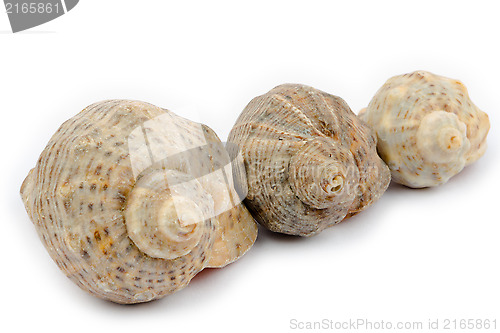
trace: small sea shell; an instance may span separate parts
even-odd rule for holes
[[[378,137],[378,151],[391,170],[393,181],[414,188],[435,186],[445,183],[465,167],[479,159],[486,151],[486,137],[490,127],[488,115],[477,108],[471,101],[465,87],[460,81],[443,77],[422,70],[408,74],[392,77],[380,88],[367,107],[359,113],[359,117],[372,127]]]
[[[167,110],[140,101],[110,100],[91,105],[62,125],[52,138],[22,185],[21,194],[28,213],[50,255],[69,278],[82,288],[99,297],[119,303],[134,303],[151,301],[184,288],[194,276],[205,267],[221,267],[237,259],[249,249],[256,239],[257,229],[255,222],[244,206],[233,184],[233,161],[215,133],[207,126],[184,119]]]
[[[295,235],[310,236],[363,210],[379,199],[390,183],[390,172],[376,152],[376,137],[366,125],[358,119],[342,99],[307,86],[296,84],[283,84],[252,100],[243,111],[230,133],[228,141],[237,144],[241,149],[245,163],[249,190],[245,202],[256,220],[272,231]]]

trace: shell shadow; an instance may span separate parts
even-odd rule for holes
[[[220,272],[220,268],[211,267],[209,268],[205,268],[200,272],[194,276],[190,283],[190,285],[194,285],[198,283],[203,283],[205,284],[209,282],[208,280],[212,279],[213,277],[214,276]]]
[[[401,193],[409,192],[422,191],[428,191],[432,189],[433,188],[428,187],[422,188],[413,188],[391,181],[391,182],[387,190],[387,192],[392,193],[390,192]]]
[[[259,224],[258,225],[258,236],[254,246],[257,245],[262,244],[265,242],[271,241],[281,243],[289,243],[300,242],[306,240],[311,237],[303,237],[299,236],[273,232]]]
[[[390,185],[387,190],[388,194],[401,193],[412,193],[414,194],[426,192],[426,195],[431,192],[452,191],[456,188],[473,185],[476,181],[477,174],[487,173],[488,163],[484,162],[484,158],[464,168],[457,174],[451,177],[446,183],[435,186],[420,188],[413,188],[391,181]]]

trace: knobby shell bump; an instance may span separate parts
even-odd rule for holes
[[[245,194],[241,185],[235,186],[233,172],[242,169],[236,166],[241,157],[231,156],[210,127],[187,120],[169,111],[144,102],[123,100],[110,100],[91,105],[64,123],[54,135],[42,153],[35,168],[30,171],[21,188],[21,194],[27,211],[40,237],[51,256],[68,277],[83,289],[99,297],[118,303],[136,303],[154,300],[184,288],[195,275],[205,267],[222,267],[236,260],[251,247],[257,237],[257,228],[253,219],[241,202]]]
[[[295,235],[311,236],[363,210],[375,202],[384,192],[390,183],[390,171],[376,153],[376,137],[368,127],[358,119],[342,99],[304,85],[296,84],[283,84],[263,95],[256,97],[248,104],[239,117],[229,135],[228,142],[237,144],[242,151],[248,183],[248,192],[245,202],[256,220],[272,231]]]
[[[464,85],[460,81],[440,76],[424,71],[418,71],[390,78],[377,92],[366,109],[360,112],[359,117],[372,127],[378,137],[378,151],[391,170],[393,181],[414,188],[430,187],[445,183],[465,167],[478,160],[486,150],[486,139],[490,126],[488,115],[473,104]]]

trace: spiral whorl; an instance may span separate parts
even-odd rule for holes
[[[459,120],[455,114],[443,111],[435,111],[430,113],[423,118],[417,131],[416,138],[417,147],[422,158],[430,162],[439,163],[448,163],[454,161],[463,161],[466,154],[470,147],[470,143],[466,134],[467,129],[465,124]]]
[[[305,85],[297,84],[283,84],[251,100],[239,117],[229,135],[228,141],[240,148],[244,161],[248,183],[248,194],[244,201],[256,220],[271,231],[294,235],[311,236],[361,211],[374,203],[387,188],[390,177],[389,171],[377,154],[375,137],[369,128],[357,118],[343,99]]]
[[[209,228],[204,228],[204,221],[214,216],[213,209],[214,205],[212,197],[205,191],[196,179],[192,179],[186,174],[177,171],[158,169],[140,178],[135,185],[127,201],[125,212],[125,217],[128,235],[141,251],[154,258],[173,259],[186,255],[197,245],[204,232],[210,232]]]
[[[464,85],[459,81],[423,71],[417,71],[390,78],[377,92],[365,110],[360,111],[359,117],[372,127],[378,138],[378,152],[390,168],[393,181],[414,188],[437,186],[445,183],[465,167],[479,159],[486,150],[486,137],[490,127],[488,115],[479,109],[471,100]]]
[[[354,192],[349,190],[349,186],[358,180],[359,174],[356,179],[348,179],[348,168],[356,169],[351,156],[350,163],[345,163],[345,158],[352,154],[345,151],[340,147],[333,145],[323,138],[318,138],[308,142],[290,159],[289,175],[291,188],[302,202],[314,208],[321,209],[340,204],[346,205],[346,209],[354,199]]]

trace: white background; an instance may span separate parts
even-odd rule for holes
[[[73,10],[58,19],[22,33],[11,34],[6,13],[0,12],[0,100],[2,148],[0,206],[2,232],[0,236],[2,304],[0,327],[58,332],[118,331],[125,330],[251,332],[262,330],[273,332],[293,331],[289,321],[347,320],[361,318],[376,321],[423,321],[426,328],[428,319],[495,319],[500,327],[500,267],[499,179],[500,59],[500,7],[498,1],[181,1],[82,0]],[[139,99],[167,108],[187,118],[210,125],[224,141],[237,117],[251,99],[284,82],[304,83],[344,98],[357,113],[389,77],[420,69],[463,80],[473,101],[490,116],[489,148],[483,158],[441,187],[416,191],[393,184],[379,202],[366,211],[312,238],[302,239],[276,235],[261,229],[256,245],[239,261],[225,268],[204,271],[183,291],[155,302],[133,306],[120,306],[87,295],[62,274],[45,251],[24,209],[18,192],[22,181],[59,125],[92,102],[113,98]]]

